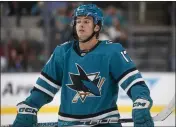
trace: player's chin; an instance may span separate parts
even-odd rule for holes
[[[86,37],[86,35],[81,33],[77,35],[79,36],[78,37],[81,39],[87,38]]]
[[[79,37],[79,41],[85,43],[83,41],[87,39],[89,37],[81,37],[83,36]]]

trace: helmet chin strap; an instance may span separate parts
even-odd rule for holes
[[[94,32],[91,34],[91,37],[90,35],[87,39],[83,40],[80,41],[79,39],[79,42],[84,43],[85,43],[92,39],[92,37],[97,33],[95,32]]]

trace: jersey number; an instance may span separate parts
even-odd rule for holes
[[[122,51],[121,54],[126,61],[127,62],[131,62],[132,61],[126,51]]]

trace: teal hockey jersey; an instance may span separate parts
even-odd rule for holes
[[[60,126],[64,126],[65,122],[70,125],[76,121],[87,120],[96,120],[109,118],[113,117],[119,118],[118,106],[116,104],[118,97],[119,86],[131,97],[129,90],[133,85],[140,84],[146,86],[143,78],[140,73],[136,68],[135,64],[130,58],[126,51],[121,44],[117,43],[113,43],[107,40],[99,41],[97,45],[93,49],[87,53],[83,52],[81,53],[78,48],[78,42],[70,41],[61,45],[56,47],[53,53],[48,61],[42,70],[41,74],[36,83],[34,88],[38,89],[53,98],[61,87],[61,102],[60,109],[58,114],[59,124]],[[148,90],[148,87],[144,88]]]

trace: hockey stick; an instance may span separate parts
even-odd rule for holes
[[[98,124],[113,123],[126,123],[133,122],[133,119],[131,118],[125,118],[123,119],[112,119],[100,120],[82,121],[78,121],[76,126],[78,127],[81,126],[86,127],[86,126],[90,127]],[[175,94],[174,96],[170,102],[161,112],[156,115],[157,116],[152,117],[154,121],[163,121],[174,111],[175,107]],[[39,123],[35,126],[38,127],[58,127],[58,122],[50,122],[46,123]],[[3,127],[10,127],[13,125],[8,125],[6,126],[0,126]],[[67,127],[69,127],[68,125]]]
[[[160,113],[153,117],[153,120],[156,121],[163,121],[174,111],[175,107],[175,94],[174,96],[170,102],[167,106],[168,107],[163,108],[165,109],[160,112]]]

